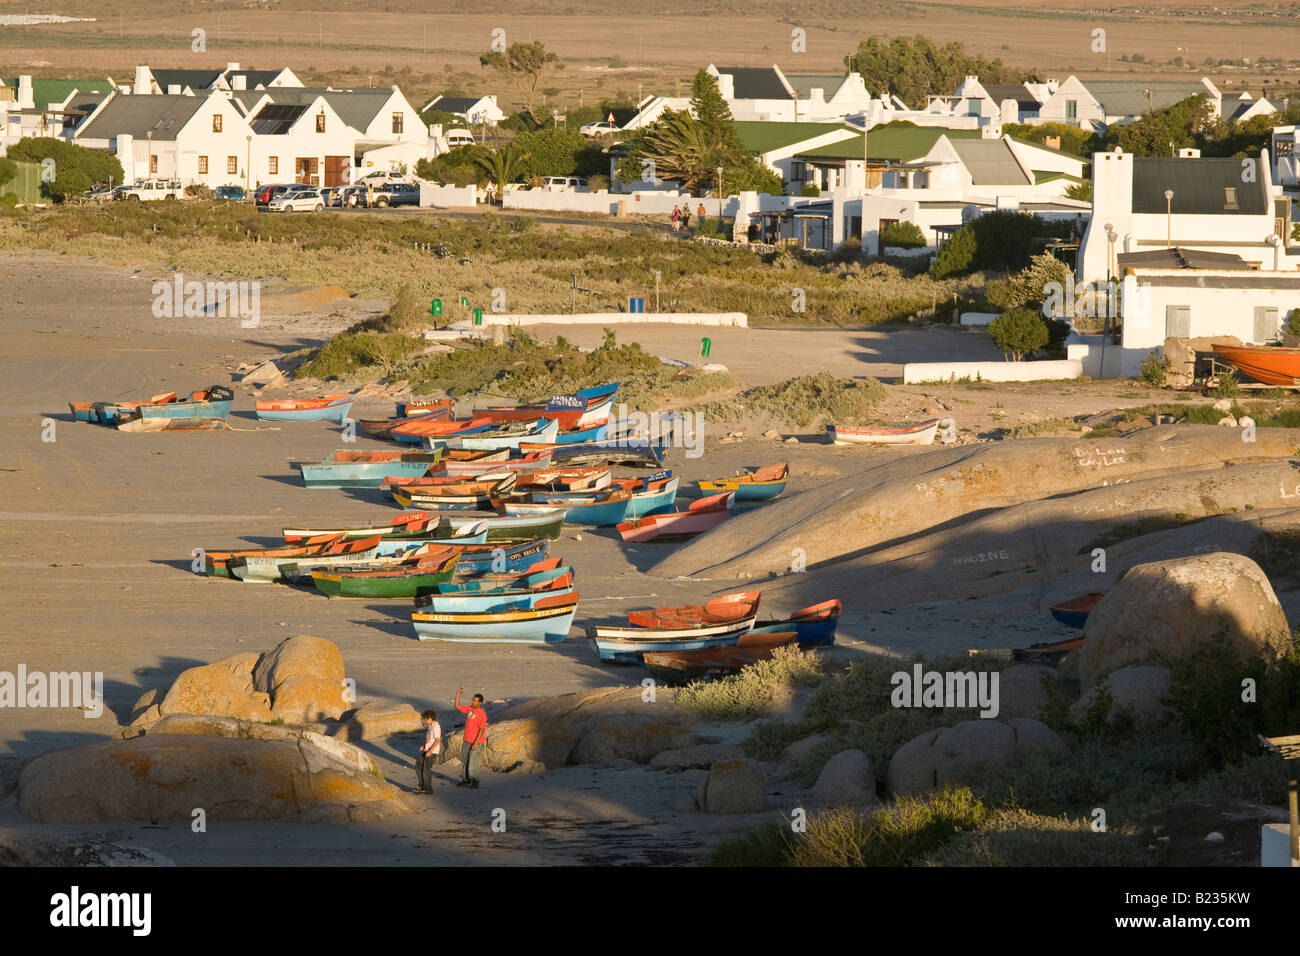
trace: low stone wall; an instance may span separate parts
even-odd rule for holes
[[[1081,378],[1084,372],[1080,360],[1059,360],[1010,362],[952,362],[908,363],[903,366],[903,384],[949,381],[953,379],[964,379],[1000,382],[1035,381],[1040,380]]]
[[[490,326],[565,325],[598,325],[667,324],[724,327],[747,327],[747,317],[745,313],[736,312],[726,313],[591,313],[569,314],[509,314],[484,312],[480,328]],[[471,320],[463,320],[452,324],[449,328],[471,330],[476,327]]]

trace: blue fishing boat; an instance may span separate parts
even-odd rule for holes
[[[787,619],[756,623],[750,634],[772,634],[794,632],[799,647],[829,646],[833,644],[839,617],[842,611],[842,602],[832,599],[797,611]]]
[[[256,402],[255,410],[258,420],[283,421],[327,421],[341,424],[349,415],[355,399],[355,394],[325,396],[321,398],[309,399],[260,400]]]
[[[537,419],[526,422],[504,422],[475,432],[443,438],[431,436],[425,439],[426,447],[434,447],[438,444],[470,451],[487,451],[503,449],[518,449],[523,442],[549,444],[555,442],[558,435],[559,425],[555,420]]]
[[[345,488],[380,487],[386,478],[411,479],[423,477],[438,463],[444,452],[440,449],[433,451],[355,451],[339,450],[318,462],[303,462],[299,466],[306,487],[325,488]]]
[[[754,625],[760,599],[760,592],[737,592],[713,599],[703,605],[631,611],[627,615],[629,626],[594,626],[586,629],[601,661],[628,664],[640,663],[645,652],[673,652],[701,650],[735,645]]]
[[[234,396],[229,388],[219,385],[214,385],[208,389],[193,392],[190,399],[158,404],[143,403],[139,407],[140,416],[146,419],[163,417],[170,418],[200,418],[225,420],[230,412]]]
[[[632,494],[621,489],[597,492],[593,494],[536,492],[497,500],[497,508],[506,516],[524,516],[563,515],[565,522],[578,525],[597,526],[613,526],[625,521]],[[539,500],[538,494],[547,496],[547,500]]]
[[[485,610],[436,612],[420,609],[412,612],[412,622],[419,640],[439,640],[455,642],[553,644],[563,642],[572,624],[579,597],[577,591],[541,598],[530,607],[517,604],[507,604]]]
[[[433,613],[467,612],[496,610],[518,607],[534,607],[538,601],[557,595],[571,595],[575,589],[570,575],[544,583],[540,587],[506,591],[490,589],[479,591],[422,594],[415,599],[417,608]]]
[[[533,590],[568,576],[570,581],[573,570],[571,566],[561,565],[559,556],[546,561],[536,562],[521,574],[508,574],[492,573],[441,583],[433,590],[439,594],[479,594]],[[423,606],[423,597],[416,600],[417,606]]]
[[[558,445],[572,444],[584,442],[600,442],[606,439],[608,431],[608,419],[604,419],[589,426],[581,427],[571,430],[557,433],[552,442]]]
[[[1049,609],[1054,618],[1065,626],[1082,630],[1090,613],[1104,597],[1104,593],[1094,592],[1066,601],[1051,605]]]

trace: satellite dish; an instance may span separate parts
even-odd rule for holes
[[[961,220],[964,225],[971,222],[980,217],[980,211],[978,207],[973,204],[967,204],[963,209],[961,215]]]

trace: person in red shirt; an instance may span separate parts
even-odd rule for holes
[[[483,698],[481,694],[474,695],[469,706],[462,706],[460,702],[464,689],[463,685],[455,695],[454,705],[466,717],[461,756],[463,768],[463,778],[457,785],[479,788],[479,765],[483,747],[485,743],[487,719],[483,706]]]

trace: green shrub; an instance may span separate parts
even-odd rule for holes
[[[824,372],[814,375],[807,375],[748,390],[733,398],[709,403],[698,410],[708,420],[722,422],[735,421],[751,415],[765,414],[800,428],[828,421],[847,423],[861,423],[869,419],[875,408],[886,396],[886,388],[875,378],[860,380],[842,378]]]
[[[1158,353],[1154,351],[1141,361],[1141,378],[1149,384],[1156,386],[1164,386],[1167,374],[1172,366],[1171,362],[1162,352]]]
[[[47,158],[55,160],[55,176],[54,181],[42,184],[42,191],[59,200],[82,194],[95,183],[122,183],[124,176],[120,161],[105,151],[95,150],[54,138],[25,138],[8,148],[7,155],[10,160],[40,163]]]
[[[928,271],[931,279],[943,279],[966,274],[973,269],[976,251],[976,241],[974,232],[970,226],[962,226],[938,250],[935,261]]]
[[[1143,847],[1134,836],[1111,829],[1095,833],[1087,820],[1040,815],[1021,808],[1005,808],[992,813],[979,829],[962,832],[923,859],[922,866],[1080,867],[1151,866],[1159,863],[1160,853]]]
[[[192,197],[201,200],[211,200],[213,193],[212,189],[203,184],[196,183],[190,185],[185,188],[185,192]]]
[[[397,333],[384,333],[369,330],[353,333],[345,333],[335,337],[295,371],[295,378],[336,378],[365,370],[386,369],[423,348],[423,342],[408,335]]]
[[[0,157],[0,186],[7,184],[16,177],[18,170],[17,164],[11,159]]]
[[[757,760],[778,760],[787,746],[804,735],[799,724],[778,720],[756,722],[749,736],[741,746],[747,756]]]
[[[1283,330],[1286,334],[1300,336],[1300,308],[1295,308],[1288,312],[1285,325]],[[0,174],[0,183],[4,182],[3,176]]]
[[[1212,390],[1212,394],[1221,398],[1230,398],[1236,396],[1238,392],[1238,382],[1234,372],[1230,371],[1221,374],[1216,384]]]
[[[1050,334],[1047,325],[1039,314],[1027,309],[1015,309],[1000,316],[989,324],[989,331],[996,347],[1017,362],[1048,344]]]
[[[820,187],[814,183],[806,183],[802,188],[799,195],[802,197],[810,197],[812,198],[819,197],[821,193]]]
[[[806,832],[794,838],[791,861],[796,866],[905,866],[933,851],[962,831],[975,829],[986,819],[988,809],[966,788],[956,788],[920,797],[902,796],[891,805],[869,816],[851,808],[833,809],[809,816]]]
[[[880,245],[882,249],[886,246],[905,248],[922,248],[928,245],[923,233],[914,223],[907,221],[899,221],[888,226],[880,232]]]
[[[742,669],[739,673],[714,681],[693,682],[677,690],[674,698],[677,704],[709,720],[743,720],[769,712],[776,698],[777,692],[783,688],[809,686],[818,682],[825,662],[816,651],[805,651],[796,647],[778,648],[771,659],[757,662]]]
[[[697,220],[694,232],[695,236],[712,237],[724,237],[723,231],[720,221],[715,217],[706,217],[704,220]]]
[[[706,854],[703,865],[717,867],[776,867],[789,866],[795,835],[788,823],[773,821],[755,830],[723,840]]]

